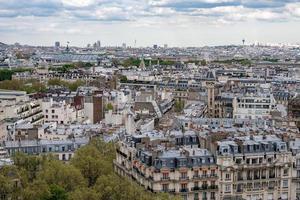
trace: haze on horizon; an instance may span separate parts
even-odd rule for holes
[[[8,0],[0,0],[0,30],[1,42],[10,43],[18,42],[22,44],[39,45],[53,45],[55,41],[60,41],[63,46],[69,40],[71,45],[82,46],[100,40],[103,45],[115,46],[125,43],[129,46],[134,46],[134,40],[138,41],[136,46],[150,46],[154,44],[174,46],[199,46],[210,45],[241,44],[242,39],[246,39],[246,43],[253,43],[257,41],[261,43],[286,43],[299,44],[300,26],[300,2],[296,0],[180,0]]]

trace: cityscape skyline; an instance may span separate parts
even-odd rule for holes
[[[0,31],[2,43],[13,43],[18,42],[22,44],[52,46],[55,41],[61,41],[62,45],[69,41],[72,46],[84,46],[97,40],[101,40],[104,46],[115,46],[125,43],[129,46],[134,46],[134,41],[137,41],[136,47],[168,44],[170,46],[184,47],[189,46],[208,46],[231,44],[242,44],[242,39],[246,39],[246,44],[261,43],[282,43],[299,44],[298,36],[300,32],[299,22],[300,18],[300,3],[294,0],[280,1],[219,0],[190,0],[186,1],[154,0],[144,1],[128,0],[102,1],[92,0],[85,1],[79,0],[61,0],[11,1],[7,2],[0,0]]]

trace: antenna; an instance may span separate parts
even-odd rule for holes
[[[137,42],[135,38],[134,43],[134,47],[136,47],[136,44]]]

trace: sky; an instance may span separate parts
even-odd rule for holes
[[[54,41],[60,41],[62,45],[66,45],[68,40],[72,46],[85,46],[100,39],[102,46],[120,46],[125,43],[129,46],[133,46],[136,39],[136,46],[150,46],[154,44],[184,47],[191,46],[242,44],[244,38],[248,45],[255,42],[266,43],[283,43],[300,44],[300,0],[0,0],[0,42],[11,44],[17,42],[32,45],[54,45]]]

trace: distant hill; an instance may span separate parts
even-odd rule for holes
[[[4,43],[0,42],[0,47],[7,47],[8,45]]]

